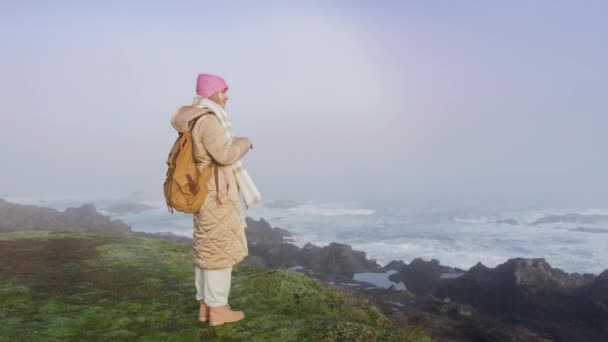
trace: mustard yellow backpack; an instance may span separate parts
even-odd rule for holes
[[[194,213],[199,211],[205,201],[208,190],[208,181],[212,173],[212,168],[215,168],[217,181],[217,166],[212,160],[201,172],[197,167],[193,154],[192,130],[183,133],[179,133],[169,154],[167,161],[168,168],[165,181],[163,187],[168,210],[172,213],[176,210],[186,213]],[[191,127],[193,127],[196,122],[201,116],[194,120]]]

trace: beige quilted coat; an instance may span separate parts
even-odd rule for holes
[[[241,198],[236,177],[230,165],[242,158],[251,148],[247,140],[242,138],[235,138],[232,144],[228,143],[222,126],[218,118],[208,110],[190,106],[183,106],[178,108],[171,120],[173,127],[180,132],[185,132],[192,128],[194,158],[200,170],[213,160],[219,164],[217,175],[217,188],[215,171],[208,181],[208,194],[200,211],[194,214],[193,253],[193,263],[203,269],[211,270],[224,268],[235,265],[244,259],[248,254],[247,240],[245,234],[245,224],[241,202]],[[191,121],[200,117],[193,128]]]

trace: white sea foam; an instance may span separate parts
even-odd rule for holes
[[[505,211],[491,215],[477,215],[473,214],[463,215],[456,215],[452,218],[453,222],[467,224],[484,224],[493,223],[501,220],[512,219],[516,220],[519,224],[530,225],[539,219],[549,216],[556,215],[578,214],[583,215],[604,215],[608,216],[608,208],[581,208],[571,207],[569,208],[552,208],[532,209],[516,211]],[[552,224],[563,224],[559,222],[551,223]],[[570,223],[570,225],[575,224],[579,224],[577,223]]]
[[[491,222],[491,219],[487,217],[464,217],[454,216],[453,218],[454,222],[460,223],[479,224],[487,223]]]

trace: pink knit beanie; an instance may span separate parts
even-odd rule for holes
[[[211,96],[220,91],[228,89],[228,86],[225,80],[218,76],[213,75],[209,74],[199,74],[197,80],[196,92],[199,96],[207,98]]]

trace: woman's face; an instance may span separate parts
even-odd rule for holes
[[[218,98],[223,109],[224,108],[225,108],[226,101],[229,99],[228,95],[226,94],[227,90],[222,91],[218,92]]]

